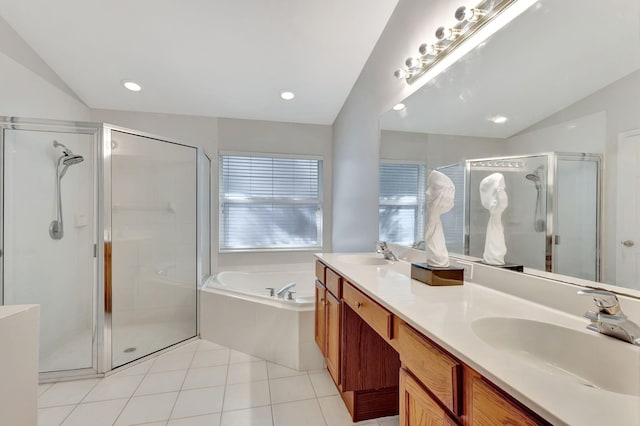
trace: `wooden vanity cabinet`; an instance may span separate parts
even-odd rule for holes
[[[400,413],[400,426],[488,426],[499,425],[528,426],[549,424],[454,356],[372,299],[354,285],[318,260],[316,264],[316,289],[315,339],[325,359],[327,367],[354,422]]]
[[[449,415],[434,399],[425,389],[405,368],[400,369],[400,426],[457,426],[457,423]]]
[[[324,357],[327,368],[337,386],[340,382],[340,338],[341,316],[341,303],[336,294],[341,294],[342,278],[319,261],[316,264],[316,283],[315,290],[316,294],[315,329],[315,341]]]

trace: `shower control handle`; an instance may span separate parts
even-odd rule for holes
[[[633,247],[635,243],[633,242],[635,241],[630,240],[626,240],[621,243],[626,247]]]
[[[270,298],[275,296],[275,289],[270,287],[269,288],[265,288],[269,293]]]

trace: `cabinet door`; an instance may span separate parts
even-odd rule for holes
[[[534,426],[547,423],[530,416],[512,403],[492,386],[478,376],[472,378],[472,384],[471,388],[472,396],[471,424],[479,426],[490,426],[498,424],[505,425]]]
[[[449,416],[444,409],[439,406],[414,378],[406,371],[406,370],[400,369],[400,426],[455,426],[456,424]]]
[[[316,280],[315,289],[315,341],[324,357],[326,355],[326,294],[327,292],[325,286],[320,281]]]
[[[328,291],[326,293],[326,341],[325,345],[326,349],[325,358],[328,370],[336,384],[339,384],[340,358],[340,314],[341,302],[337,299]]]

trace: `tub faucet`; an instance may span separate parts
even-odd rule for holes
[[[611,336],[635,345],[640,345],[640,327],[632,321],[621,311],[618,299],[615,293],[603,290],[579,290],[578,294],[592,297],[599,311],[587,311],[583,316],[591,320],[591,324],[587,326],[587,329]]]
[[[378,241],[376,244],[376,252],[382,254],[386,260],[394,261],[398,260],[396,256],[394,254],[388,247],[386,242],[384,241]]]
[[[281,289],[276,292],[277,297],[284,297],[284,295],[287,291],[296,286],[296,284],[295,282],[291,282],[282,287]]]

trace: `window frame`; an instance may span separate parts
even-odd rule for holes
[[[323,249],[324,195],[323,180],[324,166],[323,157],[315,155],[275,153],[236,151],[219,151],[218,156],[218,210],[219,214],[218,223],[218,253],[269,252],[298,252],[317,251]],[[242,204],[246,205],[270,203],[274,205],[288,206],[316,204],[317,218],[317,245],[292,246],[286,247],[245,246],[236,248],[224,246],[225,204],[230,202],[236,204]],[[224,195],[224,170],[223,165],[224,157],[234,157],[259,157],[273,159],[288,159],[317,161],[318,171],[318,195],[317,202],[313,199],[294,199],[267,197],[248,197],[244,199],[226,199]]]

